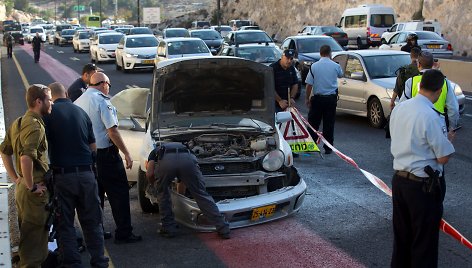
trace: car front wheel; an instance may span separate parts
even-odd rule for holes
[[[368,102],[367,109],[367,117],[370,125],[375,128],[381,128],[385,125],[386,121],[383,110],[382,106],[378,98],[374,97]]]
[[[139,203],[141,208],[144,213],[154,213],[159,211],[158,206],[151,203],[149,199],[145,196],[145,192],[148,185],[148,182],[146,178],[145,172],[140,169],[142,168],[139,168],[139,174],[137,183],[138,193],[138,197]]]

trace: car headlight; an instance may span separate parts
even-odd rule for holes
[[[311,61],[303,61],[302,60],[303,64],[310,66],[314,63]]]
[[[456,96],[464,94],[463,93],[461,87],[457,84],[456,84],[454,88],[454,92]]]
[[[274,150],[270,152],[263,158],[262,162],[262,166],[264,170],[272,172],[277,170],[281,168],[284,163],[285,157],[284,158],[284,153],[280,150]]]
[[[102,48],[99,48],[99,51],[102,52],[106,53],[106,49]]]
[[[135,54],[132,54],[126,53],[126,57],[130,58],[132,57],[136,57],[139,55]]]

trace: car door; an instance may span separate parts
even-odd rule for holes
[[[407,34],[406,32],[401,32],[392,37],[389,43],[390,49],[395,50],[401,50],[401,47],[406,44],[406,40]]]
[[[344,73],[342,78],[338,79],[339,98],[337,110],[343,110],[350,113],[366,113],[366,105],[365,90],[367,81],[364,67],[360,58],[353,55],[339,55],[342,56],[348,56],[346,57],[335,57],[335,61],[339,60],[341,67],[343,67],[344,61],[346,62],[344,66],[343,73]]]

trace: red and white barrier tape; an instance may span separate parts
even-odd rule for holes
[[[357,169],[361,171],[366,178],[374,185],[383,192],[392,198],[392,190],[380,179],[376,176],[367,171],[361,169],[353,159],[339,151],[324,138],[320,132],[314,129],[295,107],[291,107],[298,115],[301,119],[310,129],[316,133],[323,143],[331,149],[342,159],[353,166]],[[443,219],[441,219],[440,228],[444,233],[448,234],[457,240],[462,244],[472,250],[472,243],[453,227]]]

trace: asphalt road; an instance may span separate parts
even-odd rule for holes
[[[336,156],[332,155],[302,155],[295,160],[295,164],[308,186],[308,192],[300,212],[289,218],[262,225],[234,230],[230,240],[220,240],[214,233],[198,233],[182,228],[182,234],[174,239],[165,239],[158,236],[157,231],[159,219],[158,215],[142,213],[138,205],[136,188],[130,189],[132,216],[134,232],[143,236],[143,243],[116,246],[111,239],[106,241],[106,249],[115,267],[293,267],[384,267],[389,266],[393,240],[391,218],[392,211],[390,198],[376,188],[357,170]],[[30,45],[14,48],[15,61],[2,56],[2,86],[7,125],[18,116],[23,114],[26,108],[24,100],[25,87],[16,62],[18,63],[28,83],[39,83],[48,84],[54,81],[62,81],[67,87],[78,76],[83,65],[89,61],[88,54],[74,54],[71,47],[58,48],[47,45],[39,63],[34,65]],[[455,145],[457,152],[446,167],[447,193],[444,205],[444,218],[468,238],[472,240],[472,182],[469,169],[472,162],[472,154],[469,150],[472,146],[472,97],[469,93],[466,110],[461,120],[463,127],[457,134]],[[384,131],[370,128],[365,118],[338,113],[335,131],[335,146],[341,151],[354,159],[360,167],[376,175],[390,186],[392,171],[392,158],[389,151],[390,141],[384,138]],[[472,251],[450,237],[441,233],[439,251],[439,267],[472,267]],[[111,94],[115,94],[126,87],[150,87],[152,72],[136,72],[125,74],[115,70],[114,64],[99,64],[112,82]],[[110,230],[115,229],[108,203],[105,209],[105,229]],[[299,101],[300,110],[306,114],[306,109]]]

